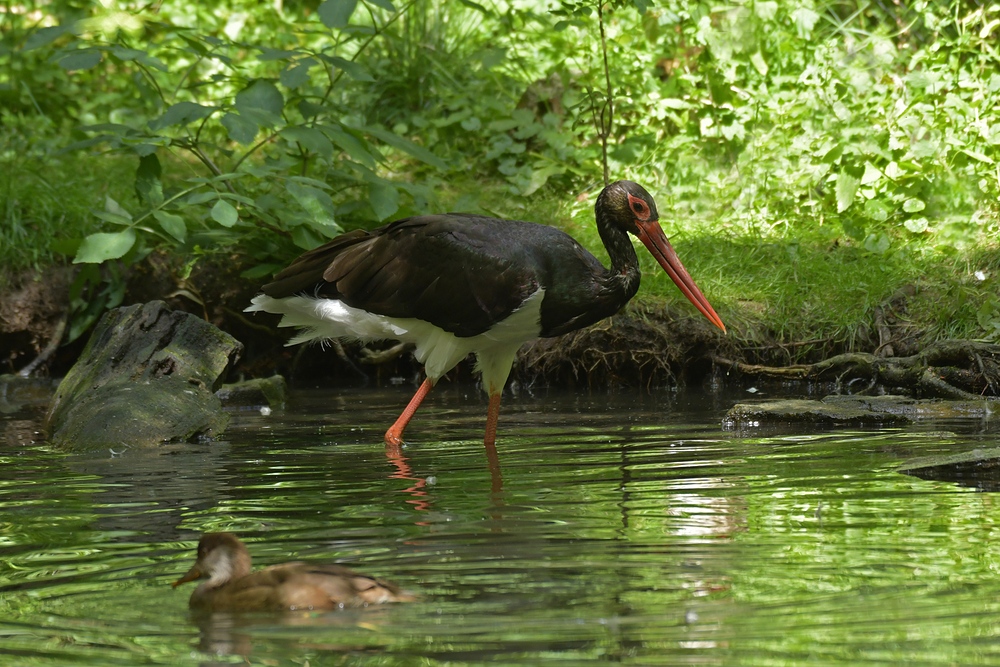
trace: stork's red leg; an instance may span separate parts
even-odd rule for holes
[[[502,488],[502,480],[500,470],[499,460],[495,446],[496,435],[501,401],[501,392],[490,394],[484,443],[491,474],[493,492],[499,492]]]
[[[402,436],[404,430],[426,396],[435,384],[427,377],[417,390],[406,407],[391,427],[386,431],[384,439],[387,447],[397,448],[403,443]]]

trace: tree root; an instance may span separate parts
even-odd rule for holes
[[[1000,395],[1000,345],[964,340],[951,340],[932,344],[920,353],[905,357],[887,357],[866,353],[846,353],[815,363],[776,367],[748,364],[717,356],[710,357],[714,363],[749,376],[785,380],[819,381],[834,380],[839,392],[859,381],[868,381],[865,391],[871,391],[877,387],[897,393],[901,390],[916,396],[971,400]]]

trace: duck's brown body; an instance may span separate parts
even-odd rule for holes
[[[339,565],[319,565],[302,562],[292,562],[268,567],[251,573],[251,558],[244,544],[232,533],[208,533],[200,539],[196,564],[174,586],[198,579],[205,579],[193,592],[188,603],[191,609],[201,611],[244,612],[263,611],[274,612],[304,610],[332,610],[344,607],[412,600],[413,596],[386,582],[361,574]]]

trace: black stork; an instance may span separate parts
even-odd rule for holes
[[[495,440],[502,392],[518,349],[530,339],[562,335],[615,314],[637,293],[640,280],[638,259],[628,234],[637,236],[684,294],[714,325],[725,331],[723,323],[681,263],[660,226],[654,199],[638,184],[623,179],[606,186],[597,198],[595,209],[597,228],[611,260],[610,270],[566,233],[547,225],[468,214],[423,215],[399,220],[370,231],[354,230],[304,254],[266,284],[247,310],[282,314],[281,326],[303,329],[287,345],[326,339],[397,340],[415,345],[415,358],[424,365],[426,378],[385,436],[385,445],[399,449],[406,426],[436,381],[472,352],[490,399],[484,441],[492,466],[496,459]]]

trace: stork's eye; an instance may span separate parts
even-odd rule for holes
[[[650,209],[648,204],[643,200],[630,194],[628,196],[629,205],[638,220],[647,220],[650,216]]]

